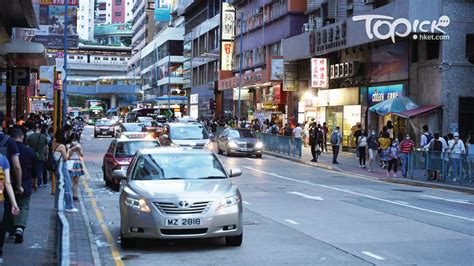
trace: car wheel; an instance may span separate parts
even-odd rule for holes
[[[256,158],[262,158],[262,154],[256,154]]]
[[[94,133],[94,138],[97,138],[97,134]]]
[[[111,184],[112,189],[117,192],[120,190],[120,183],[117,184],[115,181],[112,181]]]
[[[135,240],[130,238],[125,238],[122,234],[121,232],[121,247],[125,249],[132,248],[135,246]]]
[[[227,246],[238,247],[236,246],[241,246],[243,239],[243,231],[240,235],[234,236],[229,236],[225,237],[225,241]]]

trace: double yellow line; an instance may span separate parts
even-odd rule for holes
[[[83,186],[86,190],[89,197],[97,219],[100,225],[109,245],[112,256],[114,260],[116,266],[123,266],[124,264],[121,258],[121,255],[119,251],[112,235],[107,225],[105,224],[102,213],[98,207],[96,199],[88,183],[85,178],[82,178],[82,182]],[[82,163],[86,178],[89,179],[91,178],[83,160]]]

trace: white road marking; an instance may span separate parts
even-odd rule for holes
[[[427,195],[421,195],[419,196],[429,198],[436,199],[451,202],[464,204],[473,205],[474,205],[474,203],[469,202],[468,200],[456,199],[450,199],[439,197]]]
[[[250,203],[246,201],[242,201],[243,204],[248,205],[252,205]]]
[[[394,202],[397,202],[404,205],[409,205],[409,203],[402,201],[397,200]]]
[[[368,251],[362,251],[361,253],[371,257],[378,260],[384,260],[386,259],[380,256],[375,254]]]
[[[255,160],[251,158],[244,158],[244,159],[254,162]]]
[[[285,219],[285,221],[294,225],[298,225],[299,223],[290,219]]]
[[[321,187],[338,191],[343,192],[350,194],[368,198],[379,201],[414,209],[445,216],[469,221],[474,223],[474,218],[472,218],[456,215],[451,214],[433,210],[404,204],[394,201],[380,198],[364,194],[348,190],[321,184],[310,183],[272,173],[267,172],[250,167],[245,166],[245,168],[261,173],[277,177],[283,179],[304,184]]]
[[[322,197],[316,196],[312,196],[302,193],[294,191],[290,192],[287,192],[287,193],[303,197],[303,198],[308,199],[322,201],[323,199]]]

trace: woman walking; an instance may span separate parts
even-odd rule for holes
[[[397,141],[393,140],[391,145],[387,150],[386,155],[386,159],[388,163],[387,173],[387,177],[390,177],[391,172],[392,168],[394,173],[393,176],[395,179],[397,176],[398,165],[399,153],[399,149]]]
[[[378,140],[379,145],[380,149],[380,153],[381,165],[382,169],[385,169],[387,166],[388,159],[387,158],[387,150],[390,146],[391,142],[389,133],[384,130]]]
[[[362,130],[357,140],[358,145],[359,163],[359,167],[365,169],[366,167],[366,153],[368,144],[367,137],[365,130]]]
[[[78,189],[79,179],[84,173],[81,160],[83,156],[83,151],[81,146],[79,143],[79,136],[75,134],[72,137],[71,145],[69,149],[69,157],[68,164],[71,166],[68,166],[73,185],[72,184],[73,192],[73,200],[78,202]]]
[[[52,147],[54,160],[57,162],[56,172],[56,176],[60,177],[60,173],[63,174],[64,180],[64,186],[65,194],[64,192],[65,210],[67,212],[77,212],[78,210],[73,206],[72,189],[71,178],[69,172],[67,168],[67,161],[69,157],[68,151],[65,145],[66,141],[65,133],[62,129],[58,129],[55,134]]]

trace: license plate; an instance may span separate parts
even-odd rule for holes
[[[173,226],[184,227],[199,226],[203,224],[202,218],[166,218],[165,221],[165,226]]]
[[[105,131],[100,132],[103,134],[101,135],[106,135],[108,133]]]
[[[251,151],[251,149],[249,148],[241,148],[241,151]]]

